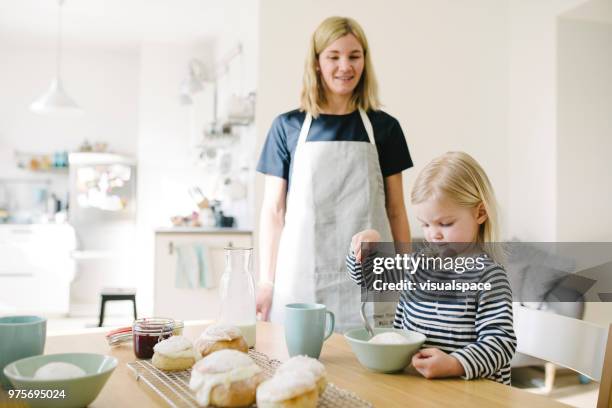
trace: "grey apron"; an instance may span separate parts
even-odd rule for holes
[[[348,279],[346,270],[345,259],[353,234],[366,229],[375,229],[380,232],[382,241],[391,242],[392,236],[386,211],[384,185],[371,123],[364,111],[360,110],[360,115],[368,135],[369,143],[358,141],[334,141],[306,142],[312,119],[311,115],[307,114],[301,129],[295,153],[290,189],[287,199],[285,223],[280,240],[277,259],[273,300],[270,318],[272,322],[284,323],[284,307],[287,303],[302,302],[315,302],[324,304],[336,315],[336,330],[342,332],[348,328],[362,325],[359,315],[360,305],[360,288]],[[367,312],[373,318],[376,326],[388,326],[392,324],[395,308],[395,303],[376,303],[373,308],[370,304]]]

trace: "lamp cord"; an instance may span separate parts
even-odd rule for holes
[[[57,74],[57,78],[59,81],[61,74],[61,61],[62,53],[61,55],[62,49],[62,7],[65,0],[58,0],[58,17],[57,52],[56,68]]]

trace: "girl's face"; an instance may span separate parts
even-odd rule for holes
[[[451,201],[445,198],[432,198],[419,204],[415,205],[415,213],[422,227],[427,242],[438,243],[471,243],[476,242],[480,225],[486,221],[487,217],[486,211],[482,203],[473,208],[462,207]]]
[[[318,70],[323,80],[324,87],[327,92],[338,95],[346,96],[350,96],[358,84],[364,69],[364,53],[361,45],[355,36],[351,34],[347,34],[332,43],[320,53],[318,60]]]

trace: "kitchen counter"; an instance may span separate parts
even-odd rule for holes
[[[324,345],[320,361],[326,365],[329,381],[342,388],[352,391],[376,407],[443,407],[447,406],[472,408],[477,407],[567,407],[567,406],[539,395],[534,394],[487,380],[464,381],[460,379],[428,380],[420,376],[407,373],[395,374],[382,374],[369,371],[360,365],[342,335],[334,334]],[[100,394],[90,407],[164,407],[166,403],[145,385],[138,382],[126,364],[135,360],[131,345],[125,344],[111,349],[106,343],[104,335],[108,328],[100,329],[87,329],[63,335],[48,336],[45,353],[80,352],[92,352],[113,355],[119,360],[119,365]],[[257,327],[257,350],[282,361],[288,358],[282,326],[260,321]],[[201,332],[206,322],[186,322],[184,333],[188,338],[195,339]],[[0,406],[3,401],[0,395]]]
[[[235,228],[215,227],[186,227],[160,227],[155,229],[155,233],[218,233],[243,234],[252,234],[253,230]]]
[[[73,229],[72,225],[66,222],[62,222],[36,223],[26,223],[4,222],[0,222],[0,229],[31,229],[54,228],[66,228]]]

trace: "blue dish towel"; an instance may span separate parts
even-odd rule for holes
[[[175,283],[175,288],[215,288],[214,274],[210,266],[209,257],[210,259],[208,247],[202,244],[188,244],[176,247],[177,257],[177,261]]]

